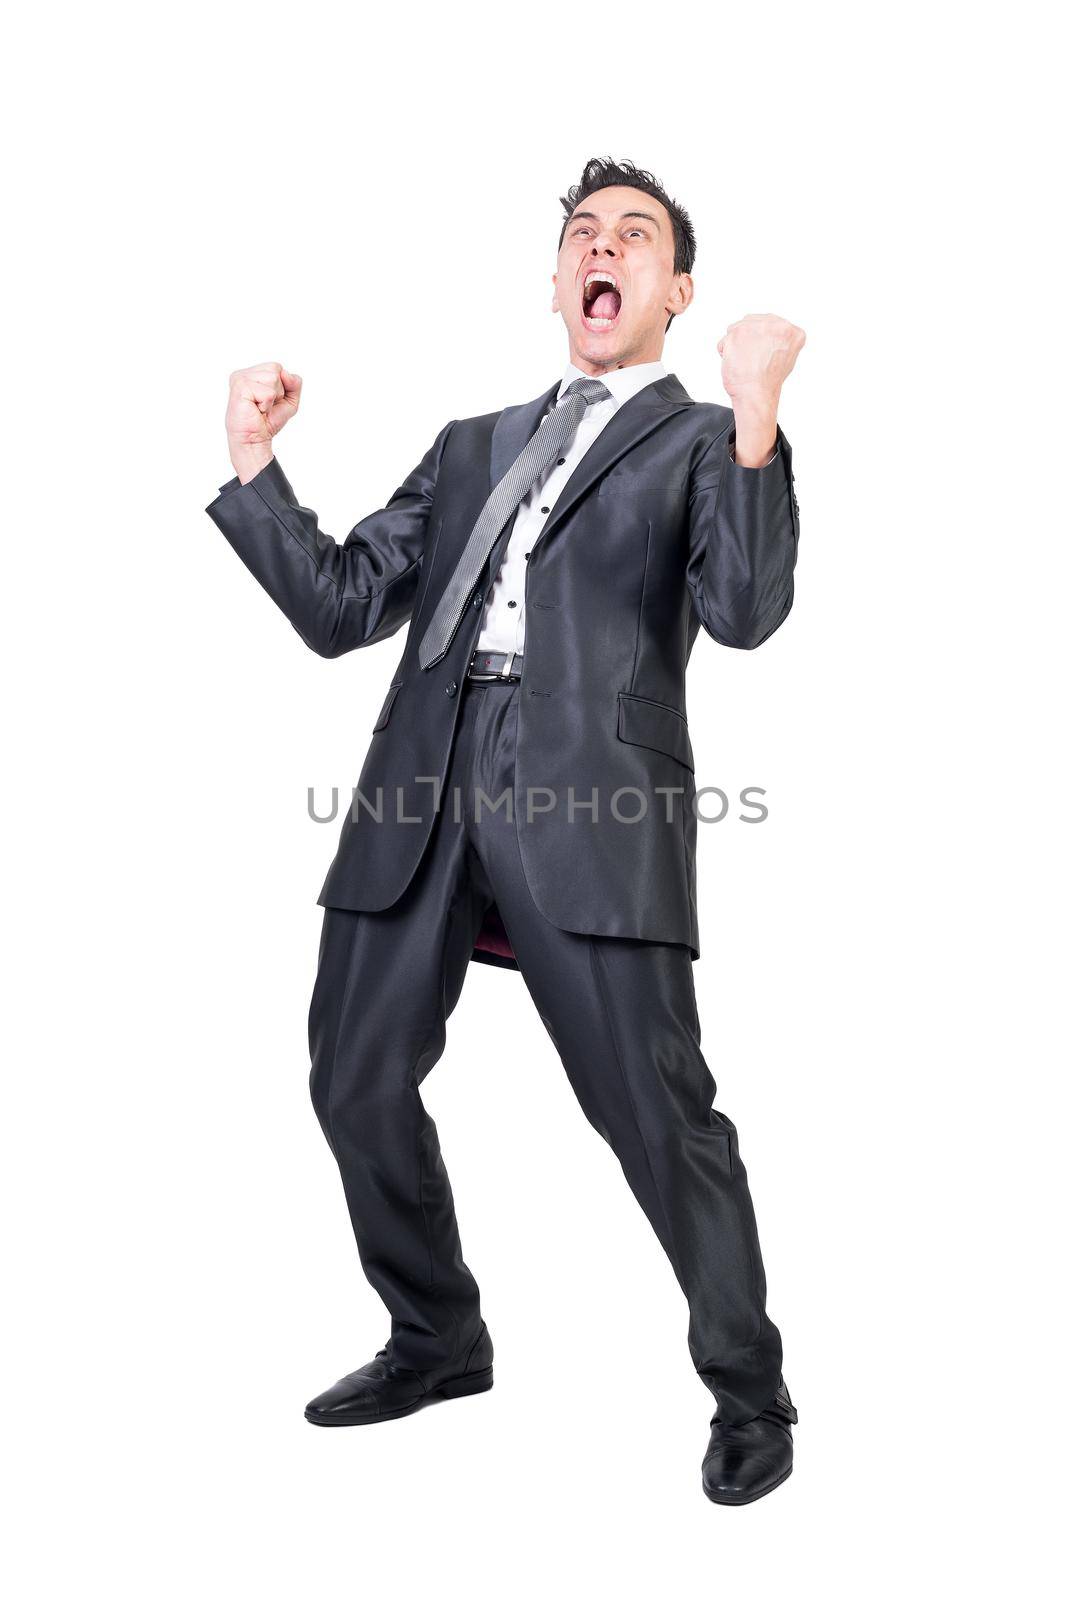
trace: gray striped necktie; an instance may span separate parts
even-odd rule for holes
[[[424,669],[436,664],[447,652],[491,548],[513,512],[572,439],[588,405],[610,397],[608,387],[596,380],[585,378],[572,381],[563,400],[549,414],[489,496],[419,644],[419,663]]]

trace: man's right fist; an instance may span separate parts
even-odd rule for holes
[[[273,438],[298,410],[303,380],[276,362],[267,362],[231,373],[226,428],[231,460],[242,483],[246,482],[271,460]]]

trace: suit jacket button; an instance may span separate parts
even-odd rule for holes
[[[479,609],[483,603],[482,594],[476,594],[473,599],[472,604],[474,609]]]
[[[448,697],[452,697],[456,695],[458,688],[457,682],[454,680],[448,683],[445,688],[445,693]]]

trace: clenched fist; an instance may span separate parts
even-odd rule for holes
[[[731,323],[716,347],[722,358],[722,382],[731,401],[749,395],[778,398],[783,382],[792,370],[806,337],[804,331],[779,316],[768,314],[746,315],[740,322]]]
[[[777,432],[777,411],[782,384],[792,370],[806,338],[804,331],[781,317],[771,314],[751,314],[730,325],[716,347],[722,358],[722,381],[735,413],[736,427],[735,460],[743,465],[761,466],[772,456]]]
[[[231,373],[226,428],[231,460],[242,483],[246,482],[272,458],[272,440],[299,408],[302,380],[276,362],[267,362]]]

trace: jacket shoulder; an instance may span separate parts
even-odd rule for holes
[[[456,419],[454,426],[458,428],[481,430],[488,426],[493,426],[506,408],[502,408],[495,411]]]
[[[729,406],[708,402],[694,401],[686,411],[696,431],[706,432],[711,436],[722,432],[734,424],[734,414]]]
[[[502,414],[502,410],[457,419],[453,424],[452,437],[462,445],[474,445],[483,444],[492,436],[494,428]]]

